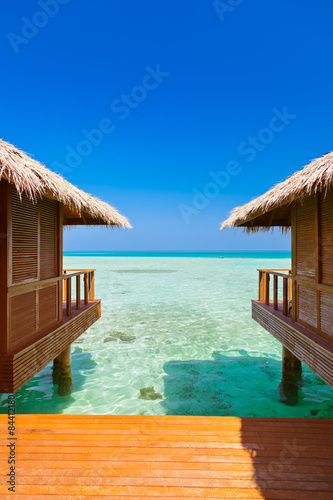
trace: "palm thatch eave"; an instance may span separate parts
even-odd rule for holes
[[[75,219],[91,220],[92,225],[102,225],[121,228],[125,227],[131,228],[129,221],[117,211],[114,207],[83,191],[70,183],[61,176],[50,170],[43,165],[12,145],[0,139],[0,180],[3,179],[14,185],[19,194],[25,193],[34,202],[39,198],[43,196],[48,196],[60,202],[73,214],[72,225]]]
[[[232,211],[228,219],[222,222],[221,229],[225,229],[229,227],[244,227],[247,232],[256,232],[263,229],[268,230],[275,226],[281,227],[283,231],[287,230],[290,226],[290,218],[288,214],[291,204],[296,201],[320,192],[325,196],[328,190],[333,187],[333,152],[329,152],[320,158],[314,160],[302,169],[296,172],[284,181],[278,184],[264,194],[244,205],[236,208]],[[283,217],[279,216],[283,211]]]

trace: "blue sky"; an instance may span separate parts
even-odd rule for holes
[[[2,4],[1,43],[2,76],[0,83],[2,98],[0,106],[2,126],[0,136],[64,175],[69,181],[112,204],[131,220],[133,230],[107,231],[103,228],[77,228],[65,233],[65,250],[231,250],[262,249],[283,250],[291,248],[289,238],[279,234],[247,236],[240,231],[219,231],[219,226],[233,207],[244,203],[262,193],[313,159],[332,149],[332,45],[331,24],[333,5],[331,1],[289,0],[228,0],[224,1],[124,0],[16,0]]]

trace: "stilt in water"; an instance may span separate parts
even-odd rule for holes
[[[58,384],[58,391],[59,395],[69,395],[71,392],[72,383],[71,366],[71,344],[58,356],[54,359],[53,366],[53,379],[54,383]]]
[[[302,364],[301,360],[300,360],[294,356],[294,368],[295,372],[301,373],[302,371]]]
[[[279,386],[280,398],[281,401],[289,406],[293,406],[297,405],[298,401],[298,389],[300,384],[299,379],[301,378],[302,370],[302,365],[301,361],[297,358],[283,345],[282,362],[282,380]]]
[[[53,371],[52,375],[53,381],[54,384],[58,384],[59,382],[61,371],[61,364],[60,355],[53,360]]]
[[[295,361],[295,357],[283,344],[282,363],[282,380],[293,380],[294,378]]]

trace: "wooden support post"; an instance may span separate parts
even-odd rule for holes
[[[10,343],[8,317],[9,316],[8,305],[7,288],[9,284],[9,278],[10,274],[8,266],[9,255],[8,254],[8,230],[7,223],[9,227],[8,221],[8,211],[10,214],[11,206],[11,200],[7,181],[2,179],[0,182],[0,322],[1,326],[0,331],[0,353],[5,354],[8,352]]]
[[[59,383],[60,374],[61,372],[61,362],[60,355],[53,360],[53,371],[52,376],[54,385]]]
[[[59,355],[60,363],[60,371],[57,382],[58,386],[58,391],[59,395],[64,396],[70,394],[72,389],[71,362],[71,344]]]
[[[65,377],[67,378],[71,377],[71,345],[70,345],[59,355],[60,360],[61,372],[61,377]]]
[[[269,289],[270,277],[269,273],[265,273],[265,304],[268,305],[269,305]]]
[[[53,365],[55,366],[60,365],[61,361],[60,356],[59,354],[53,361]]]
[[[274,310],[278,310],[278,276],[276,275],[274,275],[273,280],[273,304]]]
[[[262,271],[259,271],[259,292],[258,299],[261,303],[263,300],[262,285],[263,279],[263,275]]]
[[[76,277],[76,308],[77,310],[80,309],[81,305],[81,297],[80,280],[80,275],[79,275],[77,276]]]
[[[58,254],[57,258],[58,262],[57,272],[57,276],[62,277],[63,273],[63,204],[58,202],[58,219],[57,242],[57,250]],[[63,280],[58,281],[58,320],[61,321],[63,320],[63,300],[64,302]]]
[[[294,370],[298,372],[301,372],[302,370],[302,364],[301,360],[300,360],[296,357],[294,355]]]
[[[295,358],[293,354],[283,345],[282,360],[282,380],[290,380],[294,379],[294,362]]]

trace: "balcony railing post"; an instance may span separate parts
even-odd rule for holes
[[[83,293],[84,304],[87,305],[91,301],[95,301],[94,284],[94,273],[95,269],[67,269],[63,271],[63,280],[62,278],[64,292],[63,299],[66,303],[66,307],[67,315],[71,315],[71,301],[72,297],[71,288],[71,278],[76,278],[76,289],[75,287],[76,294],[73,300],[75,300],[75,306],[77,310],[81,308],[81,298]],[[81,294],[81,277],[83,276],[84,290]]]
[[[283,280],[283,315],[288,316],[288,308],[289,304],[288,297],[288,283],[289,279],[284,277]]]
[[[293,277],[290,269],[258,269],[259,275],[259,302],[264,302],[268,307],[272,305],[274,310],[279,310],[279,287],[279,278],[283,278],[283,305],[282,309],[285,316],[289,316],[291,304],[292,305],[293,315],[293,322],[296,318],[296,307],[297,303],[296,296],[296,283]],[[270,303],[270,282],[271,274],[273,277],[273,299]],[[288,274],[283,273],[288,270]]]
[[[67,281],[65,278],[63,281],[63,300],[66,301],[67,299]],[[66,271],[64,271],[63,274],[66,275]]]
[[[262,271],[259,271],[259,301],[261,302],[263,301],[262,290],[263,275]]]
[[[71,314],[71,279],[70,277],[65,280],[66,282],[67,280],[66,289],[67,287],[66,305],[66,312],[67,316],[70,316]]]
[[[269,291],[270,276],[268,272],[266,272],[265,275],[265,304],[268,305],[269,305],[269,295],[270,289]]]
[[[93,301],[95,298],[95,286],[94,275],[94,271],[92,271],[91,274],[91,300]]]
[[[89,298],[88,281],[88,273],[84,273],[84,303],[87,304],[88,304]]]
[[[278,310],[278,276],[276,275],[274,275],[273,280],[273,304],[274,310]]]
[[[81,305],[81,299],[80,294],[81,296],[80,283],[80,275],[77,275],[76,278],[76,308],[77,310],[80,309]]]
[[[297,309],[297,283],[295,279],[292,280],[292,321],[295,322],[296,322]]]
[[[92,285],[91,272],[89,272],[88,275],[88,285],[89,295],[88,293],[89,301],[93,300],[92,299]]]

